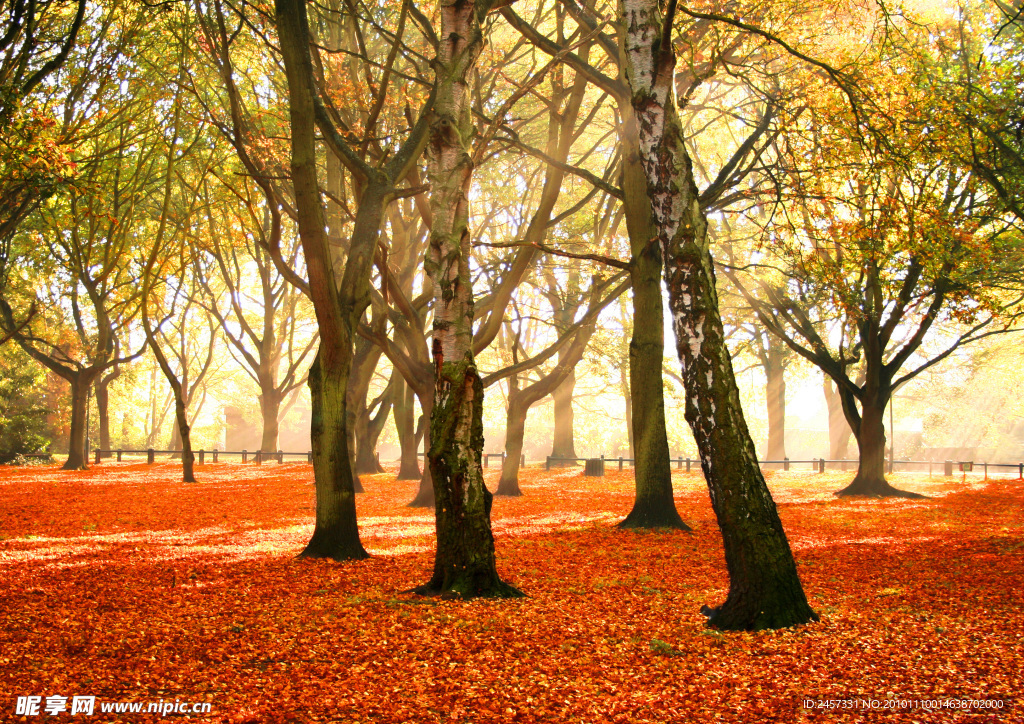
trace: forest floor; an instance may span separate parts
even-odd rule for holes
[[[182,485],[177,463],[146,465],[110,462],[83,472],[61,472],[51,467],[0,468],[0,721],[146,722],[182,719],[181,715],[101,712],[115,704],[210,703],[210,712],[187,719],[216,722],[804,722],[893,722],[1024,721],[1024,482],[894,475],[896,485],[932,496],[925,500],[838,500],[831,496],[853,473],[768,473],[810,602],[822,621],[790,630],[735,634],[707,630],[699,607],[721,603],[728,587],[721,540],[700,474],[675,473],[676,505],[694,532],[634,532],[613,527],[632,507],[632,472],[585,479],[577,469],[523,471],[521,499],[496,498],[493,513],[500,573],[529,595],[524,600],[452,602],[401,593],[427,580],[432,565],[433,515],[405,507],[417,484],[394,481],[394,473],[366,476],[358,503],[362,537],[371,559],[345,564],[295,559],[311,533],[315,497],[307,464],[208,464],[198,468],[199,485]],[[18,698],[40,696],[40,716],[18,716]],[[93,716],[69,713],[76,696],[95,697]],[[47,716],[48,697],[66,697],[67,712]],[[1002,708],[960,710],[971,702],[1001,702]],[[834,705],[832,709],[805,708],[804,701]],[[499,471],[490,467],[487,478],[493,489]]]

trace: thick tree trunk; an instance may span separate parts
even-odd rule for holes
[[[465,598],[521,596],[519,591],[498,577],[490,520],[491,495],[484,484],[481,463],[483,440],[483,386],[474,362],[472,345],[473,297],[470,267],[471,245],[469,200],[473,169],[468,146],[473,132],[469,82],[484,44],[482,23],[492,3],[457,0],[439,5],[440,29],[436,64],[436,100],[426,157],[433,222],[425,268],[434,286],[433,357],[435,368],[435,394],[431,418],[428,460],[434,489],[437,546],[433,576],[418,592]]]
[[[399,380],[400,387],[396,394],[393,414],[400,445],[400,468],[397,476],[397,480],[413,480],[422,478],[417,456],[418,440],[416,435],[415,404],[415,394],[412,388],[403,380]]]
[[[505,439],[505,457],[503,462],[501,475],[495,495],[503,496],[518,497],[522,495],[518,480],[518,475],[524,443],[527,410],[523,409],[510,394],[507,416]]]
[[[381,174],[368,176],[359,199],[342,280],[338,280],[331,246],[325,230],[327,226],[317,174],[317,132],[314,121],[317,101],[305,3],[298,0],[276,0],[275,6],[279,37],[289,90],[289,116],[291,131],[291,167],[297,212],[297,223],[309,280],[309,294],[315,310],[320,336],[320,348],[309,375],[312,404],[311,430],[316,498],[316,528],[302,556],[331,558],[337,560],[366,558],[367,554],[359,540],[355,503],[355,479],[349,445],[348,417],[348,383],[353,361],[356,330],[368,305],[370,271],[379,236],[384,208],[391,190],[391,182]]]
[[[625,528],[670,528],[690,530],[679,515],[674,503],[665,413],[662,365],[664,357],[664,325],[661,284],[662,264],[660,248],[654,243],[650,202],[646,187],[646,178],[637,151],[639,138],[632,109],[625,105],[626,113],[622,132],[624,165],[623,181],[625,214],[632,252],[631,279],[633,295],[633,331],[630,343],[629,365],[631,404],[630,423],[635,472],[635,498],[632,510],[619,525]]]
[[[313,535],[300,556],[341,560],[362,559],[368,556],[360,541],[356,523],[355,488],[346,430],[347,364],[341,363],[323,365],[324,350],[322,346],[309,370],[308,380],[311,396],[311,440],[316,491],[316,521]],[[342,355],[347,351],[343,348],[334,353]]]
[[[270,380],[270,385],[265,386],[259,398],[261,413],[262,424],[261,443],[260,450],[266,453],[274,453],[278,450],[279,438],[279,421],[282,396]]]
[[[781,522],[757,462],[756,452],[744,419],[719,309],[712,259],[708,247],[707,224],[701,208],[675,100],[675,57],[672,47],[671,18],[665,23],[658,0],[622,0],[626,74],[640,131],[640,156],[645,168],[657,236],[663,253],[664,273],[687,397],[686,415],[697,444],[712,503],[723,538],[730,588],[726,601],[718,609],[706,609],[710,625],[729,630],[751,630],[785,627],[818,619],[807,603]]]
[[[767,379],[766,396],[768,419],[768,439],[767,448],[765,452],[767,460],[781,461],[786,457],[785,444],[786,388],[784,365],[774,358],[769,348],[768,363],[764,367]]]
[[[862,401],[859,429],[856,434],[859,451],[859,469],[851,484],[836,493],[837,496],[853,496],[894,497],[916,499],[926,497],[919,494],[898,489],[890,485],[885,477],[886,454],[886,439],[884,417],[890,395],[882,393],[871,394],[871,385],[866,385],[867,390]]]
[[[69,380],[71,388],[71,416],[68,457],[61,469],[66,470],[87,470],[88,456],[86,448],[86,444],[88,421],[88,392],[91,381],[86,382],[80,374]]]
[[[554,421],[553,443],[551,457],[556,458],[577,458],[574,442],[574,427],[573,396],[575,384],[575,371],[567,375],[565,380],[552,392]],[[573,462],[559,462],[551,462],[557,467],[575,464]]]

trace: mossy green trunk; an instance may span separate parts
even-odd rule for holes
[[[490,494],[484,485],[481,464],[483,387],[473,359],[473,299],[470,263],[469,195],[473,170],[469,144],[473,131],[469,82],[484,43],[482,24],[492,4],[488,1],[457,0],[440,4],[440,41],[434,66],[436,73],[436,101],[425,154],[433,220],[425,269],[434,285],[434,312],[432,352],[435,369],[435,393],[431,415],[428,461],[435,498],[437,548],[433,576],[419,591],[457,597],[507,597],[522,594],[498,577],[490,521]]]
[[[818,619],[806,600],[778,513],[757,463],[756,453],[744,419],[719,310],[712,259],[708,247],[707,226],[699,200],[675,99],[675,57],[672,47],[671,19],[666,24],[658,0],[621,0],[625,67],[639,130],[639,156],[644,166],[657,240],[663,255],[664,273],[687,397],[686,417],[695,437],[715,514],[723,537],[730,587],[726,602],[709,613],[709,625],[731,630],[752,630],[785,627]]]
[[[314,533],[300,556],[315,558],[329,558],[337,560],[363,559],[369,556],[360,542],[356,520],[355,488],[346,429],[346,408],[348,377],[345,363],[323,364],[324,350],[322,346],[309,370],[308,381],[311,397],[311,441],[316,492],[316,515]],[[344,348],[335,353],[345,354]]]
[[[676,509],[673,494],[665,412],[662,364],[664,357],[664,325],[661,283],[662,265],[661,252],[653,232],[650,200],[647,194],[646,176],[638,155],[639,136],[632,108],[623,107],[624,118],[622,134],[624,208],[632,255],[630,272],[633,297],[633,330],[629,348],[629,365],[632,439],[635,475],[635,500],[632,510],[619,526],[627,528],[671,528],[689,530]]]

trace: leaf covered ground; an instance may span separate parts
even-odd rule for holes
[[[493,514],[500,571],[530,597],[513,601],[444,602],[401,593],[426,581],[432,561],[433,513],[406,508],[416,483],[395,481],[393,472],[367,477],[358,503],[363,541],[373,558],[354,564],[295,559],[311,533],[314,498],[309,465],[206,465],[198,468],[201,484],[183,485],[177,463],[147,465],[106,463],[81,473],[42,468],[0,469],[0,721],[158,722],[182,717],[137,714],[16,716],[17,696],[90,695],[109,702],[210,702],[212,713],[189,719],[218,722],[871,722],[1024,721],[1024,483],[897,474],[895,484],[932,496],[926,500],[837,500],[831,496],[853,473],[768,473],[807,593],[822,622],[790,630],[727,635],[707,630],[699,607],[721,603],[728,587],[720,537],[700,474],[675,473],[676,504],[693,533],[620,531],[613,526],[631,507],[633,479],[630,470],[584,479],[578,468],[550,471],[528,468],[521,477],[524,498],[496,498]],[[802,701],[874,701],[1002,700],[999,710],[804,708]]]

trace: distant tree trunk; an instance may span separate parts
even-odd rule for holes
[[[554,406],[554,424],[553,443],[551,457],[556,458],[578,458],[574,444],[574,425],[573,396],[575,384],[575,371],[572,371],[552,394]],[[574,463],[552,462],[556,466],[570,465]]]
[[[99,426],[99,449],[106,451],[111,450],[110,418],[109,413],[109,385],[121,375],[120,366],[108,375],[101,375],[97,378],[94,386]]]
[[[418,441],[416,433],[415,408],[415,394],[412,388],[403,380],[399,380],[400,387],[396,392],[393,413],[401,451],[400,468],[397,476],[397,480],[413,480],[422,478],[417,459]]]
[[[435,507],[436,501],[433,480],[430,466],[425,458],[422,474],[416,495],[407,507]],[[431,446],[431,427],[430,422],[433,412],[433,394],[419,397],[424,418],[423,433],[423,448],[429,453]]]
[[[630,457],[634,459],[635,466],[635,451],[633,435],[633,425],[632,396],[627,369],[623,368],[620,371],[620,388],[623,394],[625,423],[626,423],[628,451]]]
[[[633,330],[629,350],[630,423],[635,473],[635,496],[633,508],[619,526],[625,528],[670,528],[690,530],[679,515],[674,503],[665,413],[663,380],[664,338],[663,300],[661,288],[662,262],[660,249],[656,243],[651,243],[654,234],[645,174],[638,155],[638,133],[634,114],[627,104],[622,104],[625,114],[622,131],[624,167],[623,175],[624,205],[632,257],[630,272],[633,294]]]
[[[766,359],[767,363],[764,367],[767,380],[766,398],[768,417],[768,442],[766,452],[766,459],[780,461],[785,459],[786,398],[785,364],[780,358],[776,350],[778,344],[773,336],[769,340],[768,353]]]
[[[518,377],[514,374],[510,379],[510,385],[506,421],[505,444],[505,456],[503,461],[501,475],[495,495],[517,497],[522,495],[518,480],[522,451],[524,446],[525,430],[525,424],[528,412],[528,406],[524,408],[520,402],[521,394],[518,387]]]
[[[751,630],[786,627],[818,619],[806,600],[780,519],[757,462],[757,456],[744,419],[720,313],[705,218],[702,211],[676,103],[675,78],[676,61],[672,37],[672,19],[663,16],[659,0],[621,0],[625,71],[640,131],[640,156],[644,165],[657,238],[663,254],[665,279],[687,397],[685,414],[697,444],[712,503],[723,538],[730,588],[726,601],[717,609],[707,609],[710,625],[729,630]]]
[[[356,469],[357,473],[376,474],[385,472],[379,461],[377,454],[377,445],[384,428],[392,406],[392,400],[395,394],[396,380],[400,380],[400,374],[394,371],[390,382],[381,399],[376,414],[370,417],[369,410],[365,410],[361,415],[363,419],[358,427]]]
[[[846,419],[843,409],[842,402],[833,382],[829,377],[825,376],[823,386],[828,410],[829,438],[830,447],[829,454],[831,460],[845,460],[848,453],[849,440],[852,435],[852,431]]]
[[[88,395],[91,382],[80,374],[68,379],[71,387],[71,399],[72,403],[68,458],[62,468],[64,470],[88,470],[88,458],[86,448],[86,444],[88,421]]]
[[[259,397],[262,423],[261,444],[259,449],[265,453],[273,453],[278,450],[279,440],[279,425],[280,411],[283,397],[279,390],[272,384],[262,386],[262,392]]]
[[[491,6],[490,0],[457,0],[439,5],[440,29],[436,63],[436,99],[426,158],[433,222],[426,271],[434,285],[434,311],[432,353],[435,369],[435,394],[431,418],[428,460],[434,487],[437,548],[433,576],[419,591],[463,598],[519,596],[523,594],[498,576],[490,518],[491,494],[484,484],[481,465],[483,438],[483,385],[475,364],[472,346],[473,295],[470,268],[471,243],[469,201],[473,170],[469,147],[472,129],[470,80],[484,43],[482,24]]]

